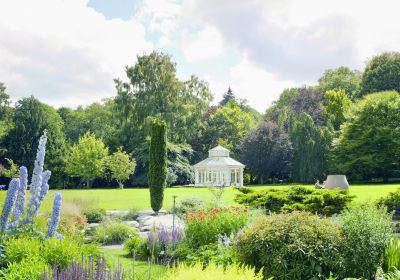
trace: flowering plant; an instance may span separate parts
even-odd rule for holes
[[[152,257],[168,257],[176,246],[181,243],[184,238],[184,232],[181,227],[178,226],[172,229],[165,227],[161,227],[148,232],[147,241],[147,247],[149,252]]]
[[[219,237],[224,235],[229,236],[238,233],[239,230],[246,225],[249,218],[249,214],[247,209],[233,207],[229,208],[216,208],[205,211],[198,211],[191,213],[185,214],[186,230],[186,235],[189,243],[195,248],[217,242]]]

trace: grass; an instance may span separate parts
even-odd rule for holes
[[[58,190],[63,193],[63,203],[73,203],[85,206],[91,208],[103,208],[109,210],[123,210],[134,209],[138,210],[145,209],[150,209],[150,203],[149,190],[145,188],[135,189],[88,189]],[[399,188],[400,184],[376,184],[372,185],[350,185],[350,193],[356,196],[355,202],[368,201],[373,201]],[[186,197],[195,196],[208,201],[212,201],[213,197],[210,191],[206,188],[173,187],[165,189],[165,195],[163,209],[168,210],[172,208],[173,200],[173,196],[177,195],[177,203],[181,199]],[[234,198],[237,191],[232,188],[227,188],[222,197],[222,202],[226,205],[235,205]],[[50,190],[40,210],[46,212],[50,211],[54,197],[55,190]],[[289,185],[281,185],[279,186],[253,186],[252,188],[259,190],[267,189],[272,187],[281,188],[285,188]],[[5,197],[6,191],[0,191],[0,197],[1,205]]]
[[[139,280],[144,279],[148,280],[159,279],[160,276],[165,273],[167,268],[165,266],[153,264],[149,266],[148,262],[144,261],[133,260],[133,259],[126,256],[126,252],[122,249],[102,249],[102,252],[107,263],[111,268],[121,266],[126,274],[131,275],[134,270],[135,278],[133,279]]]

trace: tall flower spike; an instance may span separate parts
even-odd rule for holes
[[[28,176],[27,169],[25,166],[21,166],[20,169],[20,180],[19,185],[17,190],[15,206],[13,216],[13,222],[8,226],[13,227],[18,226],[19,222],[21,221],[24,210],[25,197],[26,193],[27,184]]]
[[[18,188],[20,183],[20,179],[14,178],[10,183],[6,198],[4,204],[1,217],[0,218],[0,232],[4,232],[8,227],[8,221],[14,205],[17,191]]]
[[[28,204],[27,215],[25,223],[29,223],[33,221],[34,216],[37,212],[40,205],[39,195],[41,190],[43,170],[45,154],[45,149],[47,140],[46,131],[43,134],[40,139],[33,171],[30,187],[31,198]]]
[[[49,222],[48,228],[48,232],[47,236],[50,237],[55,237],[62,238],[62,235],[57,232],[58,225],[60,220],[61,209],[62,203],[62,197],[61,193],[55,193],[53,208],[51,219]]]

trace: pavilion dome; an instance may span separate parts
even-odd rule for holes
[[[219,145],[209,150],[209,157],[229,157],[230,151],[227,149]]]

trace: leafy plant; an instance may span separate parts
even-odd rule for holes
[[[345,236],[343,253],[345,261],[344,263],[345,275],[348,277],[363,277],[369,279],[375,275],[377,268],[381,265],[383,257],[392,237],[391,215],[387,213],[386,208],[377,208],[370,204],[359,204],[351,207],[340,215],[339,220]]]
[[[232,234],[236,234],[240,229],[246,225],[249,217],[249,213],[246,209],[236,208],[217,208],[209,210],[192,212],[185,215],[186,227],[186,237],[191,245],[195,248],[217,242],[220,235],[225,235],[229,236]]]
[[[329,277],[331,272],[335,274],[340,271],[343,261],[341,253],[343,241],[343,236],[340,226],[333,223],[327,218],[322,218],[307,212],[295,212],[282,214],[275,214],[259,219],[252,227],[246,228],[239,234],[236,246],[239,261],[247,265],[253,266],[257,269],[264,269],[265,276],[277,279],[319,279],[319,277]]]
[[[8,267],[3,270],[0,270],[0,279],[9,280],[27,280],[40,279],[40,277],[47,268],[48,270],[48,266],[41,258],[35,257],[30,258],[25,258],[20,261],[22,262],[15,262],[11,263]]]
[[[41,241],[35,238],[29,237],[23,237],[19,238],[12,238],[8,240],[5,244],[3,253],[5,258],[7,262],[12,263],[18,263],[27,258],[35,258],[40,256],[41,250],[41,245],[42,247]]]
[[[143,237],[137,236],[133,236],[125,241],[124,244],[124,248],[128,253],[129,256],[132,256],[144,258],[148,256],[147,241],[147,239]]]
[[[381,198],[377,200],[377,205],[380,206],[384,206],[387,208],[388,212],[395,212],[395,214],[400,214],[400,189],[395,190],[397,191],[391,192],[386,196],[382,197]]]
[[[383,259],[382,267],[385,272],[392,271],[400,268],[400,246],[399,242],[398,237],[397,235],[394,235],[392,240],[388,246],[385,252]]]
[[[88,223],[97,223],[101,222],[106,214],[106,213],[105,209],[91,209],[83,212],[83,213],[86,218]]]
[[[120,149],[111,155],[107,158],[106,163],[107,169],[109,169],[111,174],[111,179],[114,179],[118,182],[119,188],[123,189],[123,182],[128,179],[131,174],[133,174],[136,167],[136,162],[134,159],[130,159],[129,155],[124,151],[123,152],[121,148]]]
[[[239,189],[242,192],[236,196],[235,201],[244,205],[264,209],[268,212],[274,212],[278,213],[282,212],[301,211],[307,211],[329,216],[339,213],[351,202],[354,196],[349,195],[348,191],[342,190],[319,190],[298,186],[282,189],[270,189],[262,191],[245,190]]]
[[[122,222],[118,221],[106,221],[96,227],[94,235],[94,240],[102,244],[119,244],[123,242],[130,237],[137,235],[138,231],[137,229],[130,226]]]
[[[205,205],[205,202],[201,199],[197,197],[188,197],[183,199],[182,199],[175,209],[175,213],[180,216],[181,216],[186,213],[193,212],[203,209]]]
[[[212,263],[204,269],[202,264],[198,263],[191,266],[181,264],[176,268],[169,271],[165,277],[161,278],[163,280],[229,280],[233,279],[238,280],[262,280],[263,278],[261,273],[256,273],[252,268],[235,265],[228,266],[225,270],[221,269],[218,265]]]

